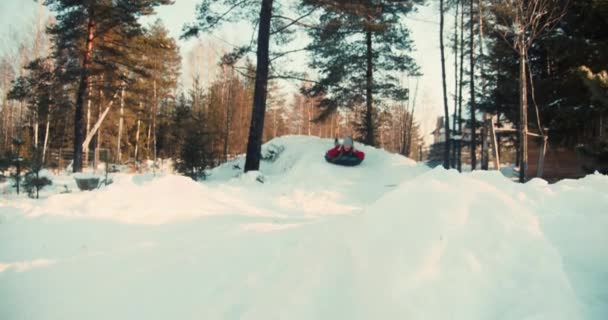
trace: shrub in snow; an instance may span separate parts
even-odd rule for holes
[[[204,179],[209,175],[205,170],[208,167],[213,165],[213,159],[217,157],[214,154],[209,135],[203,131],[203,129],[196,124],[189,124],[187,130],[185,140],[181,146],[180,151],[180,157],[176,162],[176,169],[178,172],[195,180]]]
[[[44,187],[52,184],[52,181],[47,177],[40,174],[41,173],[43,161],[42,160],[42,153],[40,149],[34,148],[33,155],[30,164],[31,164],[30,169],[26,174],[24,179],[23,186],[27,193],[29,197],[34,198],[38,199],[39,195],[39,191]]]
[[[39,173],[42,169],[42,151],[38,148],[33,147],[29,153],[26,153],[30,156],[26,158],[21,156],[21,148],[24,143],[21,139],[14,138],[12,142],[16,151],[13,153],[9,153],[2,157],[0,157],[0,176],[4,178],[3,172],[8,171],[12,182],[12,187],[15,188],[18,195],[20,192],[20,188],[23,186],[30,197],[34,197],[35,193],[38,198],[38,191],[47,185],[51,184],[51,180],[47,177],[40,177]],[[26,170],[25,177],[21,174]],[[0,178],[0,182],[4,179]]]
[[[6,175],[8,170],[10,166],[10,161],[8,157],[6,156],[0,155],[0,183],[6,181],[7,177]]]
[[[281,154],[285,149],[285,147],[281,145],[270,144],[265,148],[262,151],[261,160],[271,162],[273,162],[277,160]]]
[[[16,189],[18,195],[20,192],[20,188],[22,177],[22,173],[23,159],[19,157],[18,157],[13,160],[15,170],[11,171],[10,176],[10,177],[12,181],[12,187]]]
[[[608,174],[608,139],[595,144],[582,145],[577,147],[577,152],[584,162],[583,167],[584,173],[590,174],[595,172],[599,172],[603,174]]]
[[[44,176],[39,176],[38,172],[29,171],[25,176],[23,184],[22,184],[29,197],[38,199],[39,195],[39,191],[45,186],[52,185],[52,181],[48,177]]]
[[[15,170],[10,173],[10,177],[13,182],[12,186],[16,189],[18,195],[20,192],[20,188],[22,177],[22,170],[26,164],[25,160],[20,155],[20,150],[23,143],[22,139],[14,138],[12,143],[16,148],[16,153],[12,154],[12,153],[8,155],[8,165],[14,167]]]

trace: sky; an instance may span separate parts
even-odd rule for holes
[[[411,54],[419,65],[423,75],[419,80],[415,117],[422,127],[427,145],[432,143],[430,132],[434,129],[437,117],[443,114],[441,87],[441,72],[439,42],[439,18],[437,5],[433,5],[436,1],[431,0],[427,6],[418,8],[418,12],[405,19],[405,24],[411,31],[416,51]],[[14,34],[25,28],[31,28],[40,9],[40,4],[32,0],[0,0],[0,55],[7,50],[14,50]],[[185,23],[193,22],[195,18],[195,6],[201,0],[176,0],[174,5],[157,8],[157,15],[147,19],[151,21],[159,17],[168,29],[173,37],[179,38],[182,28]],[[179,40],[185,68],[188,52],[200,41],[212,41],[240,45],[248,41],[251,34],[251,27],[244,24],[227,26],[214,32],[212,36],[203,39]],[[448,49],[446,59],[448,95],[454,86],[452,67],[451,50]],[[303,67],[306,63],[304,55],[296,55],[283,63]],[[187,84],[192,74],[192,70],[184,69],[182,73],[182,83]],[[416,79],[404,80],[404,86],[411,88],[413,97]],[[450,27],[454,21],[447,16],[446,25],[446,32],[451,32]],[[285,86],[287,91],[294,90],[295,84]],[[230,49],[230,45],[226,44],[226,50]],[[47,14],[46,9],[41,9]]]

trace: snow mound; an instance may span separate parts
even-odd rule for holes
[[[240,157],[213,170],[209,180],[201,183],[176,175],[113,175],[114,184],[95,191],[55,195],[41,201],[0,198],[0,319],[444,319],[531,319],[538,320],[571,319],[604,320],[608,312],[608,252],[608,176],[594,175],[551,185],[537,178],[525,184],[514,183],[498,172],[476,172],[464,174],[439,168],[431,170],[404,157],[362,146],[367,158],[359,167],[347,168],[326,163],[322,154],[334,144],[332,140],[293,136],[274,139],[270,143],[285,148],[273,161],[263,162],[260,172],[241,173],[244,159]]]
[[[131,176],[122,174],[115,176],[116,181],[106,188],[93,192],[85,192],[56,195],[29,209],[28,214],[32,216],[51,215],[59,215],[73,217],[113,220],[126,223],[149,224],[161,224],[184,219],[190,219],[203,216],[223,214],[256,215],[272,215],[265,210],[254,208],[222,192],[218,192],[203,184],[198,183],[187,177],[171,175],[162,176],[154,178],[150,175],[141,175]]]
[[[327,163],[324,159],[325,152],[334,146],[334,140],[303,136],[285,136],[268,141],[263,147],[263,151],[280,147],[284,149],[274,161],[261,161],[260,173],[249,173],[244,179],[241,172],[245,162],[244,155],[211,171],[208,183],[212,185],[221,184],[240,186],[245,182],[253,187],[246,192],[256,195],[254,199],[265,199],[258,205],[267,207],[269,204],[281,211],[288,209],[293,214],[309,216],[314,215],[341,214],[357,211],[376,200],[389,190],[405,180],[412,178],[429,170],[425,165],[417,163],[411,159],[369,146],[355,144],[356,148],[366,153],[366,158],[358,167],[345,167]],[[258,178],[261,173],[264,183],[260,183]]]
[[[367,318],[453,319],[577,319],[581,318],[579,301],[573,291],[558,252],[544,236],[537,216],[498,187],[468,175],[461,175],[455,172],[436,169],[402,185],[396,190],[383,197],[368,209],[368,214],[360,217],[359,229],[352,234],[351,246],[358,250],[355,266],[360,267],[361,279],[365,279],[364,287],[372,287],[370,294],[362,299],[375,306]],[[435,201],[439,194],[442,201]]]

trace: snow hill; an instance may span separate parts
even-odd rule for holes
[[[114,175],[115,183],[97,191],[47,195],[39,201],[0,194],[0,319],[429,319],[607,319],[608,313],[608,177],[594,174],[580,180],[568,180],[551,185],[537,178],[524,185],[514,183],[496,172],[478,172],[463,174],[438,168],[433,170],[406,158],[369,147],[360,147],[367,155],[361,166],[353,168],[335,166],[324,162],[323,155],[334,141],[307,137],[291,136],[275,139],[264,146],[264,151],[285,149],[274,162],[264,162],[259,173],[240,174],[244,160],[240,158],[212,170],[209,180],[199,183],[177,175]],[[69,177],[53,177],[67,182]]]

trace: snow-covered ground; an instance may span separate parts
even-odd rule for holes
[[[244,163],[241,158],[214,169],[208,181],[198,182],[174,174],[112,175],[113,185],[91,192],[79,192],[70,184],[71,193],[58,194],[71,177],[52,177],[59,182],[38,200],[0,194],[0,319],[428,319],[608,319],[608,176],[595,175],[550,185],[538,179],[521,186],[496,172],[459,173],[438,168],[432,170],[408,159],[372,148],[362,147],[367,156],[361,167],[349,168],[327,164],[322,156],[334,141],[303,137],[283,137],[268,143],[286,147],[276,162],[264,162],[260,173],[239,174]]]

